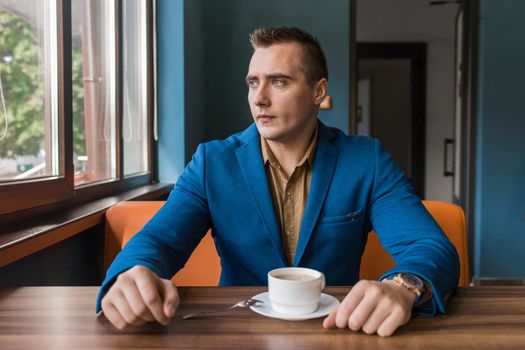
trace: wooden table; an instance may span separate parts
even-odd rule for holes
[[[170,325],[165,327],[153,323],[121,332],[113,328],[103,316],[97,316],[94,311],[98,287],[23,287],[0,290],[0,349],[170,349],[185,348],[230,349],[234,348],[247,349],[413,349],[525,349],[525,287],[479,287],[459,290],[451,301],[448,314],[431,318],[415,317],[392,337],[382,338],[348,330],[326,330],[322,328],[322,318],[297,322],[285,321],[263,317],[247,309],[233,311],[223,316],[204,319],[182,320],[181,315],[203,309],[220,308],[261,292],[265,288],[245,287],[195,287],[179,288],[182,302]],[[349,289],[345,287],[331,287],[324,290],[341,300]]]

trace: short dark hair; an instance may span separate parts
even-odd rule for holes
[[[296,27],[274,27],[272,28],[260,28],[251,33],[249,38],[254,51],[258,48],[265,48],[275,44],[284,43],[298,43],[303,49],[302,63],[308,83],[312,84],[323,78],[328,79],[328,71],[326,58],[318,39],[304,30]]]

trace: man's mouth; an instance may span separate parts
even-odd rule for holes
[[[276,117],[274,116],[265,114],[261,114],[257,116],[257,119],[262,122],[266,122],[270,121]]]

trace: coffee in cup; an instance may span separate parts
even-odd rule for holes
[[[323,273],[312,269],[297,267],[288,267],[271,270],[268,274],[268,281],[269,297],[273,310],[279,313],[290,315],[301,315],[315,312],[318,308],[322,291],[325,286],[325,278]]]

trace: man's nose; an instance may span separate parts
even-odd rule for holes
[[[270,104],[270,100],[267,93],[266,88],[264,85],[260,85],[256,91],[255,93],[254,100],[254,104],[259,107],[264,107],[269,105]]]

